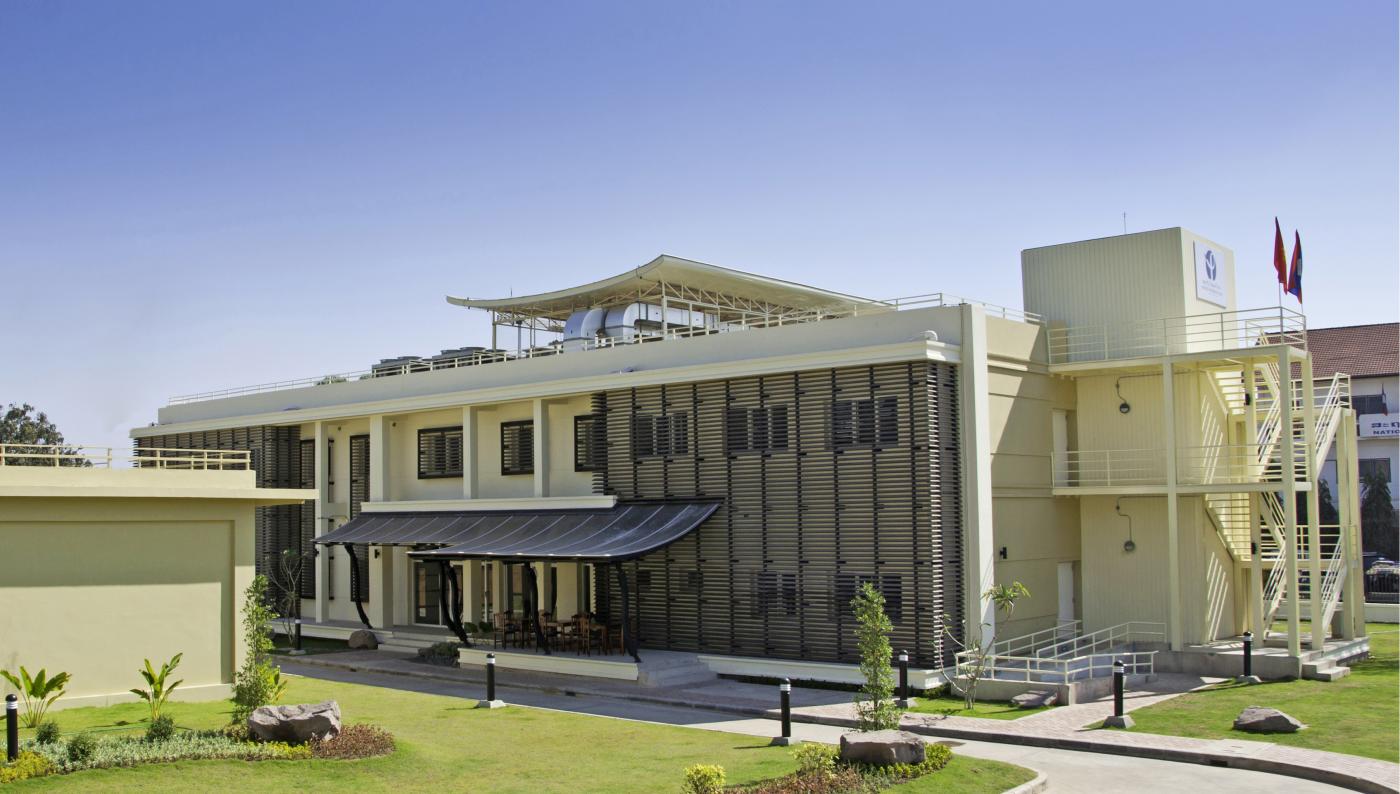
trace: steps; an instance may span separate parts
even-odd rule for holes
[[[638,670],[637,684],[649,687],[666,687],[687,686],[714,681],[718,676],[694,655],[674,652],[664,653],[652,651],[643,654],[643,661]]]

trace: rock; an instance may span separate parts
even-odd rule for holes
[[[1236,719],[1233,726],[1237,730],[1260,733],[1291,733],[1308,727],[1294,718],[1276,709],[1256,706],[1251,706],[1243,711]]]
[[[1057,693],[1053,691],[1032,691],[1015,696],[1011,699],[1011,703],[1020,709],[1029,709],[1047,706],[1053,706],[1057,701]]]
[[[314,737],[323,739],[336,737],[341,731],[341,717],[338,703],[334,700],[316,704],[259,707],[248,717],[248,731],[253,738],[263,741],[279,741],[297,744],[305,743]]]
[[[869,732],[849,732],[841,736],[839,757],[841,761],[880,765],[887,765],[896,763],[915,764],[923,762],[926,757],[925,743],[919,735],[899,730],[885,730]]]
[[[349,637],[347,643],[348,648],[353,649],[361,649],[376,650],[378,647],[378,642],[376,637],[372,631],[365,629],[360,629],[353,632]]]

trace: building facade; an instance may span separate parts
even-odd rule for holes
[[[1308,346],[1315,360],[1315,372],[1321,376],[1339,372],[1349,375],[1352,387],[1352,404],[1357,417],[1357,452],[1359,472],[1363,482],[1373,472],[1381,476],[1389,485],[1393,503],[1400,504],[1400,491],[1397,487],[1397,475],[1400,471],[1400,397],[1400,330],[1400,323],[1378,324],[1312,329],[1308,333]],[[1336,491],[1336,447],[1330,452],[1322,476],[1332,492]]]

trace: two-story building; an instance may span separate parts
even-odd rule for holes
[[[640,646],[693,653],[722,672],[760,674],[803,665],[801,677],[847,677],[857,654],[849,601],[864,582],[881,590],[894,626],[893,642],[929,672],[951,664],[963,642],[1020,637],[1033,649],[1073,638],[1149,647],[1182,654],[1252,629],[1266,633],[1280,604],[1291,598],[1321,616],[1308,640],[1314,648],[1364,632],[1345,592],[1355,555],[1352,508],[1335,528],[1298,514],[1292,494],[1311,491],[1326,441],[1354,419],[1338,379],[1313,384],[1301,315],[1276,307],[1241,312],[1234,305],[1233,254],[1180,228],[1029,250],[1023,254],[1024,311],[939,294],[872,300],[668,256],[603,280],[544,294],[496,299],[448,297],[451,304],[492,314],[491,344],[381,362],[363,371],[174,398],[152,426],[133,430],[137,445],[250,449],[266,484],[312,488],[318,497],[304,506],[266,509],[260,517],[260,565],[270,574],[282,549],[318,555],[302,586],[309,631],[334,634],[362,625],[390,638],[509,616],[591,614],[619,628],[634,659]],[[990,587],[1016,580],[1031,591],[1007,620],[983,596]],[[1284,652],[1299,663],[1302,639],[1295,608]],[[1344,466],[1338,496],[1355,503],[1354,473]]]
[[[1400,323],[1375,324],[1309,329],[1308,346],[1315,363],[1315,375],[1324,376],[1339,372],[1349,376],[1352,384],[1352,407],[1357,416],[1357,452],[1359,471],[1363,482],[1373,473],[1382,476],[1389,484],[1392,501],[1400,504],[1400,491],[1397,487],[1397,474],[1400,470],[1400,396]],[[1336,493],[1336,455],[1330,454],[1321,476]]]

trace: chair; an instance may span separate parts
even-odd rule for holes
[[[497,612],[492,617],[493,633],[492,637],[493,647],[499,647],[502,643],[508,646],[512,634],[520,641],[522,633],[520,624],[514,620],[512,616]]]

